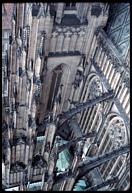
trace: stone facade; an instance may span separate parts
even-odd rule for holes
[[[14,15],[12,18],[12,27],[9,48],[3,66],[8,66],[7,71],[7,75],[3,74],[4,78],[7,82],[8,87],[6,96],[3,94],[3,120],[2,136],[3,153],[2,157],[3,167],[2,176],[3,188],[7,190],[12,187],[21,191],[40,190],[46,191],[53,190],[76,190],[82,180],[86,185],[85,189],[101,184],[101,190],[126,190],[130,188],[129,153],[130,131],[130,85],[129,52],[126,57],[121,55],[116,43],[112,41],[112,22],[110,23],[109,15],[112,8],[113,7],[106,3],[23,3],[14,5]],[[68,147],[69,163],[65,171],[58,171],[56,167],[57,163],[61,162],[60,153]],[[104,187],[103,182],[113,178],[114,177],[119,179]],[[108,24],[111,28],[106,34],[105,29]],[[66,144],[61,144],[59,147],[60,141],[66,140]]]

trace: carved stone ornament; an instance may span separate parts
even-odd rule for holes
[[[92,98],[96,98],[96,96],[100,96],[102,92],[102,88],[101,83],[98,77],[95,79],[94,79],[90,86],[90,91],[88,91],[92,94],[90,94]],[[95,91],[96,89],[96,93]]]
[[[121,147],[123,145],[125,145],[126,141],[126,133],[125,128],[126,130],[124,123],[120,121],[119,122],[118,124],[114,124],[114,123],[110,125],[109,132],[110,138],[112,141],[114,150],[115,149]]]

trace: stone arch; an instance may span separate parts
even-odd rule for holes
[[[88,88],[89,90],[91,86],[92,89],[97,89],[95,90],[99,92],[96,93],[96,96],[94,90],[91,90],[93,91],[92,93],[90,89],[89,93],[90,91],[91,95],[93,93],[95,94],[91,96],[93,97],[98,96],[103,92],[103,87],[101,81],[99,77],[96,73],[92,72],[88,77],[88,83],[89,81]]]
[[[120,142],[124,142],[121,144],[125,144],[123,145],[127,144],[128,140],[128,134],[127,129],[125,125],[124,121],[120,115],[116,113],[112,112],[113,113],[108,114],[106,120],[107,123],[108,121],[108,126],[106,132],[108,132],[111,137],[114,137],[114,133],[117,132],[115,138],[112,140],[116,139],[114,140],[119,140],[120,138]],[[116,127],[116,130],[113,128]],[[122,140],[121,138],[122,136]]]
[[[100,141],[101,139],[101,143],[99,144],[98,153],[101,154],[106,151],[112,151],[112,149],[116,149],[121,147],[123,145],[127,144],[129,140],[128,132],[124,122],[122,118],[120,115],[114,112],[113,112],[109,114],[108,113],[104,122],[104,124],[101,133],[98,140]],[[124,159],[124,155],[119,157],[121,157],[121,159]],[[108,144],[111,144],[109,148],[106,148],[110,145]],[[105,140],[108,138],[109,138],[109,140]]]
[[[113,149],[117,149],[124,145],[128,143],[128,135],[127,128],[122,118],[118,113],[112,112],[108,114],[107,113],[103,128],[102,127],[101,135],[98,137],[101,139],[101,143],[99,144],[98,153],[99,154],[104,154],[104,153],[112,151]],[[111,174],[114,175],[119,175],[121,171],[122,173],[122,168],[124,168],[126,163],[125,163],[127,158],[127,154],[123,154],[116,158],[111,160],[100,167],[100,171],[103,176],[104,179],[109,178]]]
[[[90,88],[91,84],[95,81],[97,81],[99,87],[99,83],[100,85],[101,92],[103,92],[103,86],[99,77],[95,72],[91,72],[91,73],[87,75],[86,80],[85,87],[83,89],[81,100],[83,102],[87,100],[88,93],[90,93]]]

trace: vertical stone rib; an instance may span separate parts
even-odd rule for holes
[[[104,56],[101,68],[102,73],[103,72],[106,64],[107,58],[106,52],[104,50]]]
[[[111,74],[111,76],[108,81],[109,81],[110,84],[112,84],[114,72],[115,72],[115,69],[113,67]]]
[[[109,79],[109,75],[112,73],[110,73],[112,68],[112,65],[110,61],[108,61],[109,66],[108,70],[106,74],[106,79]]]
[[[33,59],[33,62],[35,60],[35,56],[36,50],[37,41],[38,27],[39,19],[37,18],[33,18],[32,22],[31,35],[30,42],[29,53],[28,51],[29,55],[29,60],[32,59]],[[34,65],[33,68],[34,70]]]
[[[77,39],[78,37],[76,31],[71,37],[70,41],[69,50],[70,51],[74,52],[76,49],[76,45]]]
[[[94,35],[93,38],[92,44],[90,48],[89,58],[93,58],[97,45],[97,42],[96,35]],[[85,35],[86,37],[86,34]]]
[[[125,96],[125,94],[126,94],[128,89],[125,87],[124,89],[124,93],[123,91],[121,98],[120,96],[120,99],[121,105]]]
[[[19,18],[18,16],[19,20],[19,27],[23,28],[24,16],[24,5],[25,7],[24,3],[20,3],[22,4],[19,4]]]

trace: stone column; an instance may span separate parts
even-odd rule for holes
[[[65,190],[65,186],[67,182],[67,180],[64,180],[60,185],[59,191],[60,190],[61,191]]]
[[[64,51],[62,52],[68,52],[69,50],[69,46],[71,38],[70,37],[72,33],[68,32],[64,35],[66,35],[64,41],[62,50]]]
[[[73,83],[72,86],[69,99],[71,100],[69,101],[72,101],[74,97],[74,95],[75,89]],[[72,106],[69,102],[69,108]]]
[[[109,66],[108,71],[106,75],[106,79],[109,79],[109,75],[111,75],[111,73],[112,65],[110,61],[108,61]]]
[[[76,32],[74,32],[74,33],[71,37],[70,41],[69,50],[70,51],[74,52],[75,51],[77,39],[78,37]]]
[[[29,57],[28,55],[29,60],[32,59],[33,59],[34,62],[35,58],[36,48],[37,42],[38,28],[39,19],[34,17],[32,23],[32,32],[30,38],[30,42],[29,49],[28,54],[29,52]],[[34,70],[34,67],[33,68]]]
[[[89,117],[90,115],[93,111],[94,107],[90,107],[92,108],[87,109],[84,116],[84,121],[82,121],[86,124],[84,125],[83,123],[83,132],[87,133],[88,131],[89,133],[89,129],[90,129],[88,125],[89,121]],[[86,117],[86,121],[85,119]]]
[[[81,94],[80,98],[80,102],[85,102],[85,99],[83,100],[84,97],[87,98],[85,92],[85,90],[87,94],[88,88],[87,90],[88,86],[87,79],[86,79],[83,84],[82,94]]]
[[[91,47],[90,46],[89,58],[93,58],[97,45],[97,42],[96,35],[94,35]],[[86,37],[86,34],[85,35]]]
[[[98,151],[99,153],[101,149],[108,134],[108,130],[110,125],[108,125],[102,139],[98,149]],[[105,125],[106,125],[106,124],[105,123]],[[103,130],[102,129],[102,131],[103,131]]]
[[[90,128],[90,132],[91,131],[95,129],[94,126],[97,120],[100,109],[100,105],[99,104],[96,108],[95,114],[93,120],[92,124]]]
[[[89,108],[91,109],[88,109],[84,112],[82,126],[84,131],[86,131],[86,128],[85,127],[89,128],[88,125],[89,121],[89,117],[90,113],[94,112],[93,111],[93,107]]]
[[[25,147],[26,145],[25,144],[21,144],[20,147],[20,161],[23,162],[24,162],[25,165],[25,155],[26,151],[25,153]]]
[[[56,127],[54,123],[50,123],[52,124],[47,124],[46,128],[45,137],[46,138],[44,144],[44,146],[42,150],[42,154],[44,154],[44,158],[48,163],[48,157],[49,159],[50,152],[54,138],[55,133],[56,131]]]
[[[128,105],[126,107],[126,113],[128,114],[130,111],[130,103],[128,103]]]
[[[35,73],[36,77],[39,77],[40,73],[41,63],[41,61],[39,54],[36,60],[35,67]]]
[[[15,40],[16,34],[15,35],[16,29],[15,31],[16,22],[13,18],[12,20],[12,36],[13,40]]]
[[[104,175],[107,170],[107,169],[111,163],[113,161],[111,160],[108,162],[107,163],[104,170],[102,172],[103,177]],[[107,152],[106,150],[108,145],[109,145],[110,139],[109,139],[106,147],[103,151],[102,154],[106,154],[104,153]],[[104,165],[101,165],[100,168],[101,171]],[[111,148],[107,151],[110,152],[112,149],[112,145]]]
[[[81,53],[82,53],[82,49],[84,36],[85,33],[83,31],[79,33],[79,36],[76,43],[75,50],[80,52]]]
[[[88,125],[89,128],[90,126],[90,132],[92,128],[91,128],[90,124],[92,119],[94,119],[95,114],[97,110],[97,106],[94,106],[91,114],[90,117]]]
[[[87,56],[88,58],[89,55],[90,47],[92,39],[92,37],[94,33],[95,29],[97,26],[97,21],[96,17],[92,16],[94,17],[89,16],[91,17],[89,20],[90,22],[87,28],[86,35],[86,43],[84,47],[83,51]]]
[[[112,170],[111,168],[111,173],[114,171],[120,159],[120,157],[118,157],[113,165]]]
[[[105,50],[104,53],[104,57],[102,62],[101,71],[103,72],[104,71],[107,60],[107,56]]]
[[[126,191],[129,190],[130,186],[130,181],[127,186],[126,186],[124,190]]]
[[[9,185],[10,179],[10,170],[9,165],[6,165],[5,167],[5,171],[6,181],[7,187]]]
[[[100,66],[100,59],[102,52],[102,48],[100,47],[100,43],[98,46],[98,53],[96,55],[95,61],[96,61],[98,66]]]
[[[104,129],[105,129],[105,125],[104,124],[106,120],[107,119],[103,117],[102,120],[102,121],[98,130],[98,134],[97,139],[98,141],[100,137],[103,132],[105,132]]]
[[[75,181],[75,177],[71,178],[68,180],[66,185],[65,188],[66,191],[71,191],[73,187]]]
[[[32,22],[32,14],[31,9],[28,4],[27,2],[26,4],[25,7],[26,5],[25,10],[26,10],[25,13],[25,19],[24,26],[30,26],[31,28]]]
[[[48,14],[46,18],[45,19],[45,23],[44,27],[46,32],[45,42],[44,47],[45,52],[45,56],[49,56],[48,55],[50,49],[50,45],[51,37],[53,26],[53,17],[51,17],[49,12],[48,10]]]
[[[124,109],[130,97],[130,95],[127,91],[126,97],[124,98],[123,107]]]
[[[26,53],[24,49],[22,52],[22,55],[20,61],[20,66],[24,72],[25,69],[26,61]]]
[[[114,71],[115,69],[114,75],[112,81],[111,88],[112,86],[113,90],[116,82],[116,77],[117,73],[115,68]]]
[[[29,145],[26,145],[25,154],[25,164],[28,165],[29,152]]]
[[[127,89],[128,90],[126,86],[124,89],[124,91],[121,96],[120,99],[121,104],[122,103],[126,93],[127,93]]]
[[[56,47],[56,52],[62,52],[63,43],[64,37],[63,33],[62,32],[58,37]]]
[[[29,71],[28,72],[28,77],[31,82],[29,83],[31,88],[30,89],[29,93],[28,102],[29,112],[31,110],[31,106],[33,94],[34,85],[33,84],[33,72]]]
[[[26,73],[22,78],[22,86],[21,99],[21,103],[24,104],[25,104],[25,100],[27,96],[27,78]]]
[[[15,146],[12,146],[12,147],[11,151],[12,149],[11,154],[11,158],[13,164],[15,161]]]
[[[18,13],[19,17],[18,15],[19,21],[19,27],[23,28],[24,14],[24,8],[25,4],[24,3],[20,3],[19,6],[19,15]]]
[[[113,67],[111,74],[111,75],[108,81],[109,81],[110,85],[112,83],[113,77],[115,71]]]
[[[59,25],[61,22],[61,20],[63,15],[64,3],[58,3],[57,11],[56,16],[56,21]]]
[[[84,82],[83,83],[83,79],[80,84],[79,88],[77,88],[77,91],[75,97],[74,95],[74,100],[77,101],[79,101],[79,97],[81,94],[81,90],[83,86]]]
[[[75,136],[74,133],[75,132],[71,131],[71,136],[70,136],[72,140]]]
[[[73,177],[70,177],[67,181],[66,179],[66,183],[65,186],[63,190],[72,190],[76,177],[78,173],[78,171],[76,171],[76,167],[78,163],[79,159],[78,161],[78,157],[75,156],[73,160],[71,168],[72,168],[72,170],[73,174],[74,172]]]
[[[85,115],[89,112],[88,111],[87,109],[83,111],[81,115],[80,122],[80,126],[83,130],[84,119]]]
[[[120,86],[121,78],[121,73],[119,72],[117,72],[118,76],[117,78],[118,80],[114,89],[115,89],[115,93],[117,97],[118,90]]]
[[[107,60],[106,64],[103,71],[104,75],[106,75],[106,72],[109,67],[109,61]]]
[[[89,121],[89,115],[92,110],[90,109],[88,109],[85,113],[85,117],[83,117],[87,119],[85,121],[82,129],[85,134],[87,134],[89,131],[88,123]]]
[[[16,145],[16,161],[19,161],[20,159],[20,145]]]
[[[101,53],[99,61],[99,66],[101,70],[103,60],[104,58],[105,53],[104,53],[103,49],[101,49]]]
[[[124,86],[125,86],[123,82],[121,85],[121,86],[120,90],[117,96],[120,101],[120,96],[121,96],[123,89],[124,91]]]
[[[97,132],[99,133],[99,130],[101,126],[103,120],[102,119],[102,114],[101,109],[98,116],[99,116],[99,122],[97,126],[96,131]]]
[[[114,90],[116,90],[117,84],[119,80],[120,76],[120,73],[118,71],[115,76],[115,82],[113,86]]]
[[[12,56],[12,61],[10,66],[11,66],[10,70],[11,68],[11,73],[15,74],[16,72],[16,52],[17,48],[16,43],[13,43],[12,47],[11,48],[11,53],[9,54],[12,54],[11,58]]]
[[[84,100],[82,101],[81,99],[82,102],[86,102],[89,94],[89,87],[87,81],[86,82],[82,96],[84,96]],[[86,90],[86,94],[85,92]]]
[[[52,32],[52,38],[50,44],[50,52],[51,52],[55,53],[56,51],[56,46],[58,35],[57,37],[58,33],[54,32],[53,34]]]

